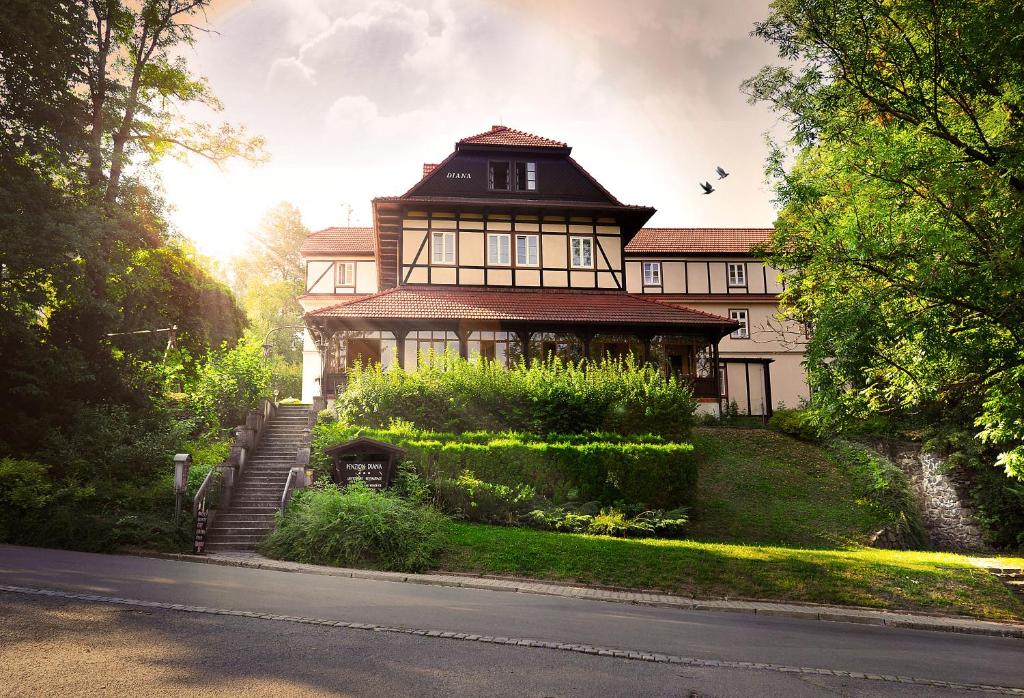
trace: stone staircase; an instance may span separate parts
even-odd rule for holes
[[[290,469],[295,465],[297,452],[309,415],[309,406],[279,406],[274,416],[266,427],[260,441],[236,483],[228,508],[217,514],[208,533],[207,550],[219,552],[234,550],[251,550],[271,532]]]
[[[1016,568],[989,568],[989,571],[1002,581],[1010,590],[1014,592],[1024,601],[1024,569]]]

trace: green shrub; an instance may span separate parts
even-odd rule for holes
[[[911,490],[906,476],[897,466],[885,459],[874,454],[861,445],[848,442],[838,442],[833,450],[840,467],[852,476],[862,492],[865,503],[899,533],[901,537],[918,549],[924,548],[927,539],[916,498]]]
[[[690,503],[696,486],[697,465],[691,444],[633,441],[618,435],[607,441],[599,434],[548,437],[548,441],[520,434],[472,432],[460,435],[426,432],[401,422],[388,429],[360,428],[341,422],[317,424],[313,433],[312,463],[320,478],[329,477],[329,459],[322,453],[325,448],[360,435],[397,445],[407,450],[407,460],[420,476],[429,480],[453,480],[468,469],[483,481],[513,487],[524,484],[533,488],[537,494],[555,501],[599,501],[607,505],[619,500],[645,507],[669,509]]]
[[[433,484],[435,502],[439,509],[457,518],[475,522],[511,525],[516,523],[529,507],[536,494],[533,488],[523,485],[513,487],[485,482],[475,477],[471,471],[465,470],[457,478],[436,480]]]
[[[385,570],[419,572],[433,567],[442,546],[445,517],[432,509],[413,504],[392,493],[372,491],[359,482],[342,489],[330,484],[318,484],[312,488],[296,492],[284,514],[278,517],[276,529],[271,536],[261,547],[261,551],[273,558],[309,563],[339,566],[369,566]]]
[[[276,393],[281,400],[282,404],[300,404],[299,398],[302,393],[302,363],[289,362],[280,356],[276,356],[271,360],[269,387],[271,393]]]
[[[534,509],[521,518],[522,524],[530,527],[561,532],[620,537],[644,537],[681,538],[689,521],[685,509],[678,509],[666,512],[661,510],[645,511],[631,517],[626,511],[611,507],[603,508],[592,514],[560,507],[545,509]]]
[[[806,409],[777,409],[768,422],[768,426],[775,430],[801,440],[812,442],[820,440],[821,435],[813,411]]]
[[[262,354],[262,347],[252,342],[239,342],[235,347],[222,345],[220,349],[210,352],[205,362],[199,366],[194,377],[187,386],[187,407],[198,421],[210,429],[229,428],[243,423],[247,412],[257,406],[259,399],[270,395],[271,370]]]
[[[506,369],[491,361],[479,360],[468,361],[448,354],[428,356],[416,371],[407,372],[393,367],[384,372],[379,365],[351,370],[348,386],[335,405],[343,422],[382,428],[392,419],[406,420],[421,428],[445,432],[463,432],[477,430],[526,432],[537,435],[608,431],[623,434],[656,434],[674,441],[686,439],[693,423],[696,404],[689,388],[648,365],[638,366],[632,358],[626,361],[604,360],[579,365],[552,359]]]

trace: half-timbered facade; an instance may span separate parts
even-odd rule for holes
[[[720,409],[732,368],[719,360],[719,342],[744,325],[718,308],[695,307],[684,300],[692,288],[694,302],[719,291],[719,261],[728,279],[729,263],[724,257],[680,257],[667,249],[664,256],[630,253],[655,209],[621,203],[572,158],[569,145],[497,125],[489,131],[458,141],[452,154],[438,165],[424,165],[422,178],[405,194],[374,199],[372,228],[332,228],[309,235],[301,251],[306,264],[306,290],[300,301],[307,312],[303,398],[334,395],[353,363],[370,361],[413,368],[424,352],[449,350],[467,357],[478,355],[500,362],[533,361],[553,353],[570,360],[631,353],[689,381],[708,409]],[[764,296],[775,294],[778,274],[745,257],[747,289],[758,289],[750,274],[762,274]],[[761,401],[761,412],[770,410],[773,400]],[[648,260],[663,265],[653,277],[655,273]]]
[[[627,290],[674,304],[730,318],[740,325],[719,342],[724,401],[735,405],[740,414],[763,415],[782,405],[794,407],[811,398],[803,364],[806,330],[801,324],[778,318],[778,296],[784,289],[783,274],[758,258],[757,249],[768,242],[772,228],[643,228],[625,247]]]

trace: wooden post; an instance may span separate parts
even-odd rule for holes
[[[527,331],[520,331],[516,333],[520,341],[524,362],[526,366],[530,366],[532,362],[529,350],[529,344],[532,333]]]
[[[392,331],[396,341],[396,347],[397,361],[399,368],[405,370],[405,344],[408,330],[394,330]]]
[[[641,334],[637,336],[641,340],[643,353],[642,360],[642,364],[647,364],[652,363],[651,358],[651,346],[653,337],[648,334]]]

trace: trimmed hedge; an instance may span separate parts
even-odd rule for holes
[[[397,445],[407,450],[407,458],[419,475],[430,480],[455,480],[467,469],[483,481],[513,487],[529,485],[540,495],[558,502],[569,500],[613,502],[618,500],[658,508],[671,509],[690,503],[696,487],[697,465],[691,444],[654,441],[601,440],[599,435],[571,438],[553,437],[544,441],[509,433],[485,435],[477,432],[466,439],[449,434],[433,434],[399,425],[392,429],[366,429],[339,422],[316,425],[313,441],[313,464],[321,477],[328,476],[330,464],[322,449],[360,435]]]
[[[514,431],[535,434],[601,432],[628,434],[654,433],[672,441],[685,441],[694,422],[696,403],[689,388],[650,365],[638,366],[633,359],[596,361],[583,364],[564,363],[556,358],[505,368],[492,361],[476,359],[469,361],[447,354],[424,354],[416,371],[407,372],[393,366],[384,372],[379,365],[351,369],[346,390],[337,400],[336,411],[343,421],[381,429],[393,419],[407,421],[427,430],[462,432],[482,429],[495,432]]]

